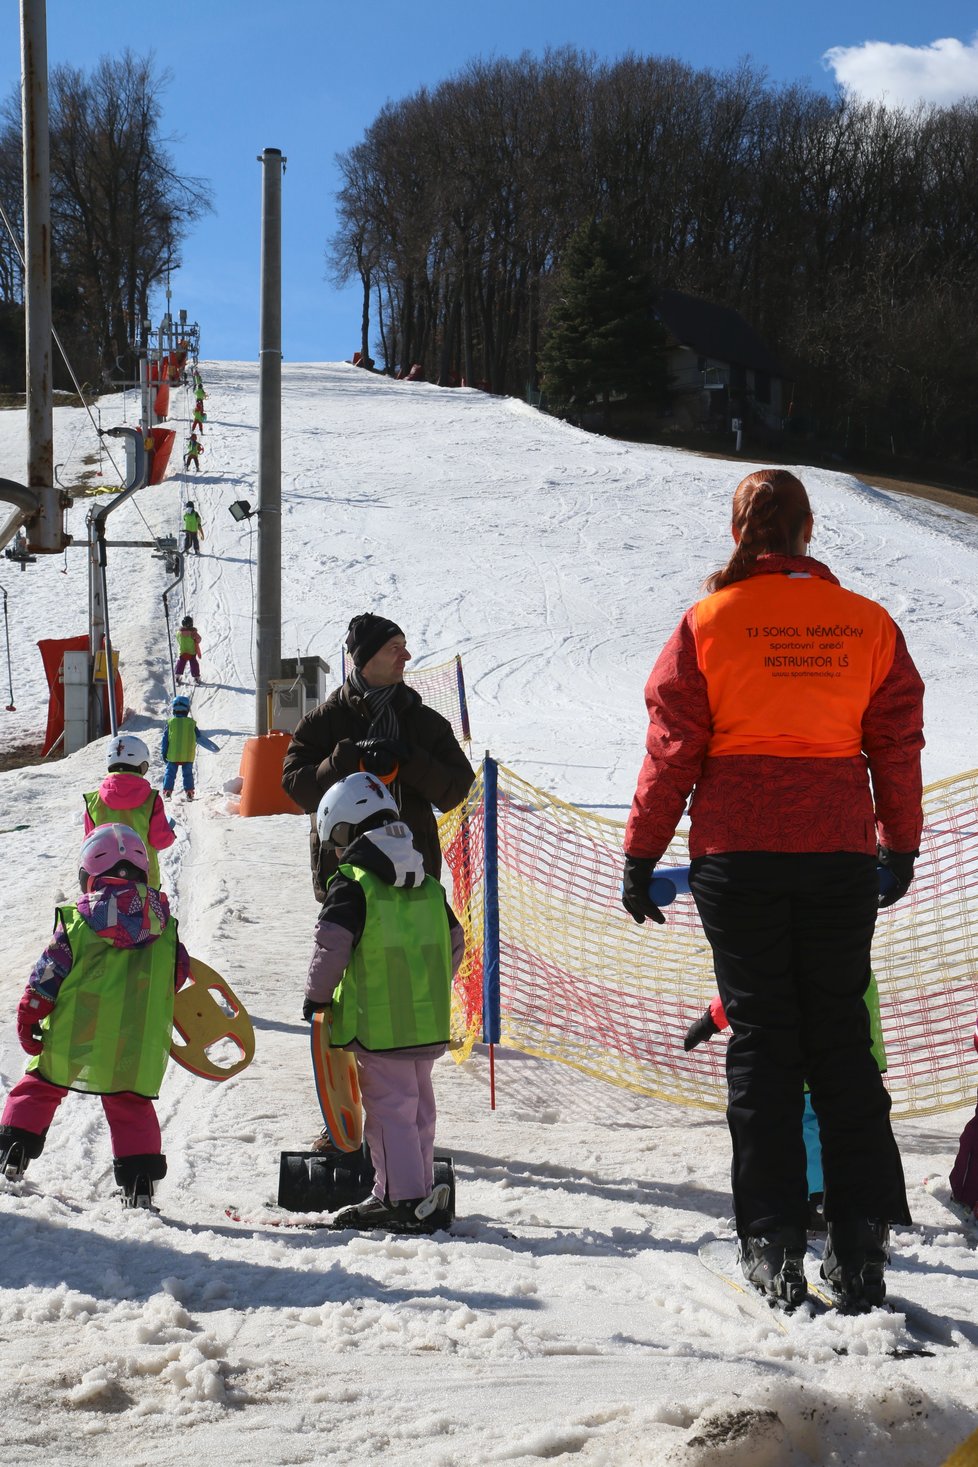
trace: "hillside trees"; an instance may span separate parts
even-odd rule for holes
[[[118,59],[103,57],[90,75],[66,65],[53,69],[49,78],[52,244],[52,289],[55,323],[80,374],[93,382],[113,373],[132,375],[125,353],[147,312],[151,288],[179,261],[179,250],[191,223],[210,207],[209,192],[201,180],[180,175],[161,132],[162,96],[170,76],[154,72],[151,58],[138,58],[127,51]],[[0,136],[0,188],[5,208],[20,217],[20,183],[10,162],[20,156],[19,100],[13,97],[5,109],[5,125]],[[0,290],[6,306],[19,303],[23,283],[0,265]]]
[[[672,59],[629,55],[606,65],[570,49],[535,58],[472,63],[441,85],[387,104],[356,147],[340,157],[339,227],[330,247],[340,278],[360,280],[365,308],[363,334],[391,373],[421,362],[432,381],[477,383],[521,395],[537,387],[557,272],[578,229],[597,219],[660,287],[684,290],[741,311],[770,344],[795,382],[796,408],[828,439],[964,458],[975,456],[978,367],[969,339],[978,299],[978,104],[901,111],[770,82],[747,61],[724,73],[699,71]]]
[[[550,310],[547,339],[541,362],[543,390],[554,410],[578,416],[600,402],[605,425],[610,427],[610,410],[613,397],[627,403],[660,405],[666,398],[667,376],[664,333],[652,315],[652,292],[649,278],[620,244],[610,226],[591,221],[576,232],[569,242],[553,285],[554,302]]]

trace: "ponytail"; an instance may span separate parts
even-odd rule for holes
[[[750,576],[759,557],[766,554],[792,555],[800,532],[811,513],[807,492],[801,482],[786,469],[755,471],[738,485],[733,498],[732,525],[738,539],[727,565],[710,575],[704,583],[707,592],[714,592]]]

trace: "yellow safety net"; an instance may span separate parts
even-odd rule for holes
[[[711,954],[690,896],[680,896],[668,909],[667,926],[636,925],[620,907],[623,825],[567,804],[499,765],[497,807],[501,1043],[558,1061],[636,1092],[691,1106],[718,1109],[725,1105],[724,1043],[715,1041],[684,1054],[683,1035],[715,993]],[[873,954],[889,1068],[886,1077],[897,1116],[924,1115],[960,1106],[974,1096],[978,1065],[971,1041],[978,997],[978,780],[978,770],[925,790],[925,827],[915,881],[906,899],[880,914]],[[465,966],[455,983],[456,1056],[463,1059],[480,1037],[486,873],[483,859],[484,785],[481,775],[465,804],[441,820],[442,844],[454,878],[454,905],[470,939]],[[681,867],[689,862],[685,836],[678,833],[661,864]]]

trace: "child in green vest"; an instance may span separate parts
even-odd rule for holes
[[[159,794],[145,778],[149,765],[149,750],[141,739],[121,732],[108,741],[106,752],[108,774],[97,791],[83,794],[85,809],[84,826],[86,836],[104,824],[119,823],[131,826],[145,843],[149,860],[148,880],[151,887],[159,890],[161,883],[157,851],[171,847],[175,840],[174,830],[166,816]]]
[[[200,675],[199,658],[201,650],[200,635],[194,625],[193,616],[187,615],[182,620],[177,635],[177,642],[179,655],[175,670],[175,678],[179,683],[188,665],[195,684],[200,684]]]
[[[217,746],[198,730],[195,720],[190,716],[190,699],[183,695],[173,698],[171,707],[172,713],[162,737],[161,754],[166,763],[162,789],[165,799],[171,798],[174,790],[177,769],[181,769],[184,793],[191,801],[195,796],[194,763],[197,746],[201,745],[212,752],[217,752]]]
[[[192,552],[199,557],[200,551],[199,541],[203,536],[202,520],[193,502],[187,502],[183,516],[184,544],[184,554]]]
[[[0,1121],[0,1171],[11,1180],[22,1176],[29,1162],[41,1154],[52,1119],[70,1089],[100,1096],[111,1133],[115,1177],[127,1206],[151,1206],[154,1183],[167,1174],[154,1104],[170,1053],[174,992],[190,979],[190,960],[181,943],[164,894],[146,885],[148,858],[143,841],[128,824],[98,826],[81,845],[79,879],[83,892],[77,903],[59,906],[54,933],[34,967],[16,1012],[20,1046],[31,1056],[25,1076],[9,1092]]]
[[[331,1043],[354,1050],[365,1113],[365,1136],[376,1175],[371,1197],[337,1215],[332,1226],[405,1232],[431,1231],[433,1217],[448,1204],[448,1186],[434,1187],[435,1101],[431,1078],[434,1062],[445,1051],[450,1034],[451,984],[464,951],[464,936],[439,882],[425,873],[423,861],[388,789],[373,774],[357,773],[338,782],[322,797],[316,817],[321,842],[336,849],[341,863],[330,880],[315,932],[315,946],[307,980],[303,1017],[309,1021],[317,1010],[332,1007]]]
[[[192,430],[184,451],[184,469],[189,470],[192,464],[196,473],[200,471],[200,456],[203,451],[203,446],[197,437],[195,431]]]

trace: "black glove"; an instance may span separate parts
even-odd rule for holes
[[[877,847],[877,864],[890,873],[892,880],[885,891],[881,891],[878,897],[878,907],[882,909],[890,906],[902,899],[906,894],[913,880],[915,859],[919,854],[919,850],[905,853],[891,851],[882,845]]]
[[[360,740],[357,745],[361,765],[364,770],[381,778],[389,777],[396,772],[402,759],[407,756],[407,747],[401,741],[382,738]]]
[[[626,856],[624,867],[622,897],[622,905],[636,923],[642,924],[647,918],[659,924],[665,924],[665,919],[659,908],[650,900],[648,888],[656,865],[651,859]]]
[[[718,1033],[719,1029],[713,1019],[709,1006],[700,1017],[690,1025],[686,1033],[683,1044],[684,1051],[689,1052],[703,1042],[710,1040],[714,1034]]]
[[[318,1003],[306,997],[303,1004],[302,1011],[303,1020],[311,1023],[315,1014],[327,1010],[332,1006],[328,1003]]]

